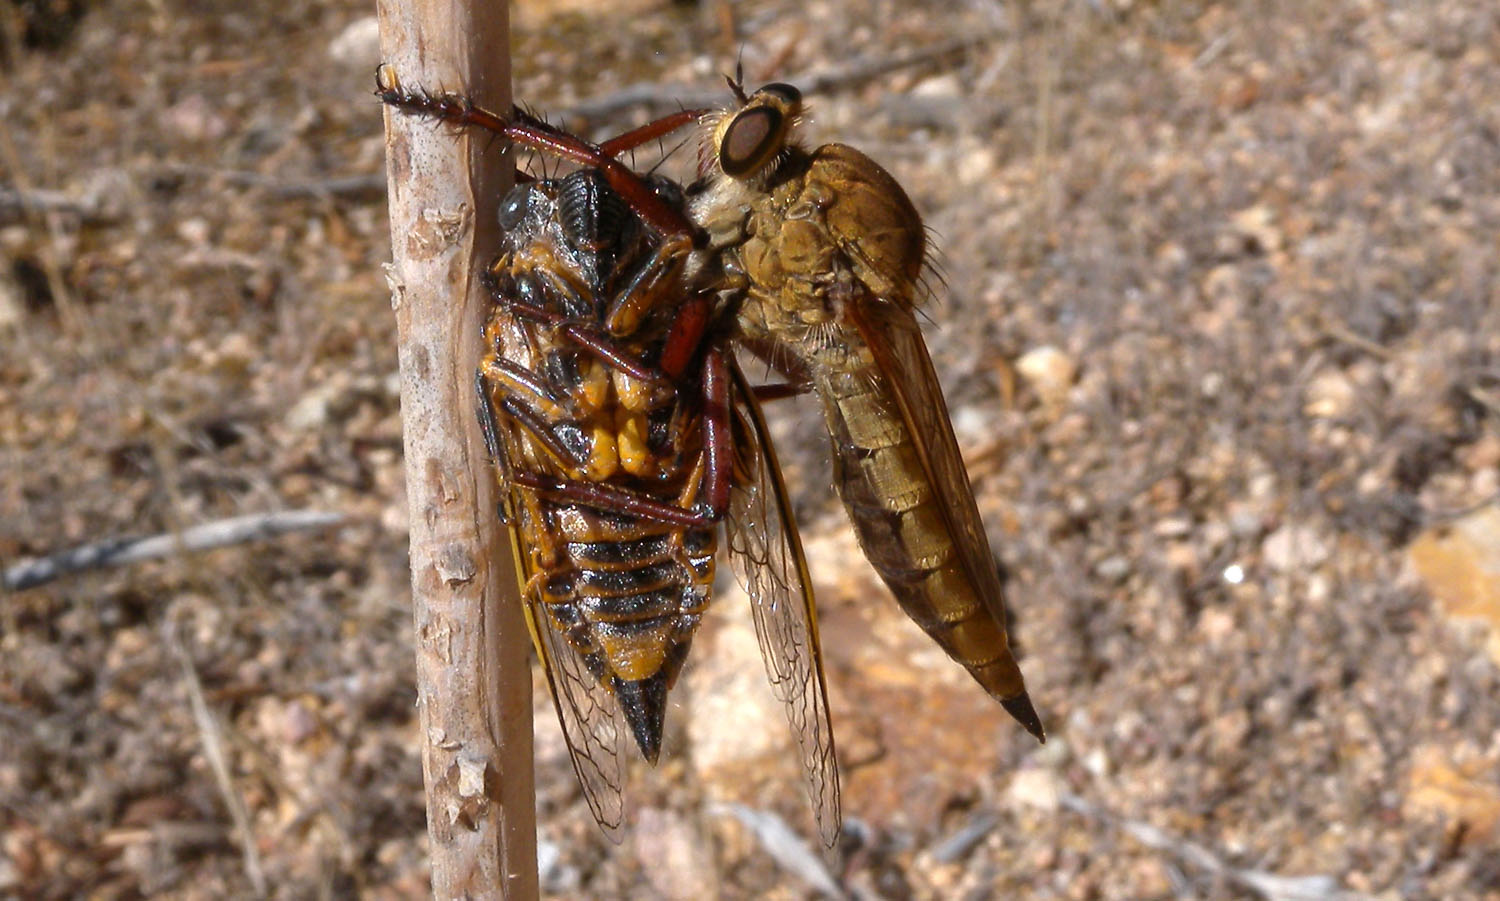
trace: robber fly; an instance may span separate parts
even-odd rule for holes
[[[502,513],[519,548],[526,615],[578,777],[594,818],[616,840],[623,821],[624,735],[627,730],[646,761],[657,761],[668,692],[678,675],[711,595],[719,524],[724,526],[731,560],[749,595],[767,673],[793,727],[822,838],[831,847],[839,830],[839,790],[810,576],[757,396],[732,357],[733,309],[700,285],[694,247],[702,237],[686,216],[683,189],[665,178],[637,175],[614,157],[697,119],[700,110],[678,113],[596,146],[516,110],[506,117],[476,108],[459,96],[405,91],[388,65],[377,70],[377,95],[401,111],[496,132],[516,143],[577,163],[582,167],[565,176],[521,183],[501,202],[502,249],[485,277],[494,301],[485,330],[485,354],[476,379],[482,430],[502,488]]]
[[[716,265],[720,291],[739,297],[738,322],[741,341],[792,377],[807,381],[821,400],[832,441],[835,483],[865,553],[906,612],[1039,740],[1045,735],[1008,644],[1001,583],[915,311],[927,293],[922,281],[929,243],[918,212],[894,178],[867,156],[843,144],[827,144],[809,151],[792,138],[803,107],[799,90],[787,84],[770,84],[747,96],[738,76],[729,83],[741,105],[735,110],[704,118],[699,180],[689,188],[689,214],[709,237],[706,257]]]

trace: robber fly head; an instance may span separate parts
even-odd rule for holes
[[[747,97],[734,81],[730,85],[742,102],[740,109],[717,118],[704,148],[700,165],[701,174],[706,176],[720,174],[741,182],[763,179],[775,171],[791,141],[791,135],[802,113],[802,93],[792,85],[778,82],[766,85]]]

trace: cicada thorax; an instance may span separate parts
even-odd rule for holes
[[[883,168],[854,148],[832,143],[809,151],[790,141],[791,126],[800,112],[800,94],[788,85],[769,85],[744,100],[741,109],[710,124],[702,158],[702,179],[690,189],[692,216],[710,236],[725,287],[740,294],[739,324],[743,338],[791,362],[822,402],[833,447],[835,483],[867,557],[910,617],[1038,738],[1043,732],[1008,644],[1001,587],[936,376],[913,311],[923,298],[927,239],[920,217],[903,189]]]
[[[613,693],[643,755],[654,762],[659,750],[667,691],[676,679],[711,593],[717,533],[714,522],[685,523],[699,505],[704,479],[701,385],[690,371],[674,379],[654,376],[670,333],[674,311],[671,304],[654,304],[627,334],[609,334],[610,311],[648,267],[662,265],[656,240],[593,169],[582,169],[562,178],[535,181],[516,187],[502,206],[503,252],[488,272],[495,301],[485,329],[487,352],[481,367],[483,398],[494,411],[516,526],[522,540],[527,594],[549,622],[533,624],[562,634],[593,679]],[[684,514],[674,521],[661,516],[667,508]]]

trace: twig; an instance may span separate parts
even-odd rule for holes
[[[1235,883],[1270,901],[1372,901],[1366,895],[1339,890],[1334,877],[1323,875],[1287,877],[1261,871],[1233,867],[1204,846],[1171,835],[1147,823],[1117,816],[1073,794],[1065,792],[1060,795],[1061,804],[1066,808],[1093,820],[1115,827],[1150,848],[1166,852],[1188,864]]]
[[[870,79],[889,72],[924,64],[980,46],[994,39],[994,35],[979,35],[940,43],[889,56],[859,57],[831,70],[793,75],[785,79],[807,93],[821,93]],[[596,119],[638,107],[654,112],[681,107],[711,106],[725,102],[727,95],[721,84],[706,88],[699,85],[664,85],[657,83],[637,83],[608,94],[585,100],[560,112],[560,118]]]
[[[708,806],[708,813],[723,816],[731,816],[752,832],[763,848],[777,864],[826,898],[843,901],[849,897],[823,860],[783,819],[771,812],[759,810],[737,803],[715,803]]]
[[[6,590],[20,590],[37,586],[69,574],[112,566],[119,566],[187,551],[195,551],[261,540],[289,533],[323,528],[342,523],[345,518],[342,513],[317,511],[286,511],[248,515],[210,522],[175,533],[166,533],[143,538],[109,539],[10,566],[6,569],[0,582]]]
[[[24,190],[19,187],[0,187],[0,225],[8,225],[26,221],[28,216],[54,214],[73,216],[85,223],[101,223],[113,221],[119,218],[119,211],[106,209],[99,196],[74,197],[60,191],[41,189]]]
[[[1318,325],[1324,336],[1348,345],[1384,361],[1394,360],[1397,355],[1395,351],[1370,339],[1360,336],[1344,325],[1324,315],[1318,319]],[[1474,385],[1460,384],[1455,386],[1464,393],[1475,403],[1494,413],[1500,413],[1500,394]]]
[[[207,705],[198,676],[190,655],[182,643],[175,623],[169,623],[163,628],[167,644],[182,669],[183,684],[188,696],[204,753],[234,825],[240,845],[247,877],[258,897],[267,897],[268,888],[251,827],[248,812],[242,798],[235,788],[224,751],[221,726]]]
[[[499,252],[498,209],[515,169],[503,141],[431,127],[431,123],[387,112],[385,123],[393,261],[388,271],[396,320],[401,383],[418,699],[433,895],[437,898],[532,899],[538,894],[531,719],[530,640],[522,614],[515,550],[496,517],[497,487],[476,426],[474,380],[484,343],[481,330],[489,302],[479,276]],[[458,86],[481,108],[504,110],[511,107],[507,5],[479,0],[377,0],[383,57],[392,75],[415,88]]]
[[[1357,334],[1342,323],[1328,316],[1317,316],[1317,322],[1324,336],[1349,345],[1381,360],[1392,360],[1395,355],[1394,351],[1374,341]]]
[[[288,180],[252,171],[220,168],[200,165],[174,163],[162,167],[158,170],[161,174],[219,179],[233,185],[265,189],[275,197],[290,199],[306,197],[348,197],[352,199],[379,199],[386,195],[386,175],[384,171],[326,178]]]

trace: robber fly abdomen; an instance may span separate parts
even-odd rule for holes
[[[726,290],[741,296],[739,323],[747,343],[813,387],[823,405],[833,447],[835,481],[864,551],[905,611],[1036,737],[1043,730],[1008,644],[1001,585],[937,379],[913,311],[926,293],[921,284],[928,242],[919,215],[895,179],[858,150],[834,143],[808,151],[790,139],[801,110],[801,95],[792,85],[770,84],[749,97],[732,81],[741,108],[708,123],[689,212],[711,238]]]

